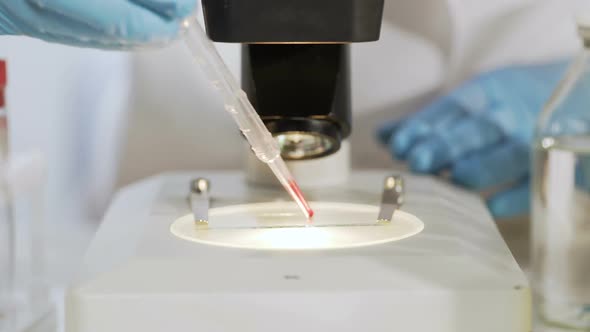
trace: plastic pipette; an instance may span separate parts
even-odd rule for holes
[[[281,156],[278,143],[266,127],[248,99],[246,94],[239,86],[237,82],[218,53],[214,45],[208,37],[196,18],[192,17],[183,21],[184,35],[184,41],[193,56],[214,87],[223,95],[225,109],[230,113],[241,131],[246,138],[257,158],[268,165],[281,184],[295,201],[309,220],[314,213],[305,199],[300,189]]]

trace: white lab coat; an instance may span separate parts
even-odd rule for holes
[[[47,152],[50,174],[50,211],[60,216],[67,214],[99,216],[116,186],[159,172],[181,169],[236,169],[241,167],[246,149],[231,120],[180,43],[165,49],[132,54],[71,48],[22,38],[0,37],[0,58],[8,58],[10,65],[10,85],[8,100],[13,119],[13,146],[16,153],[38,146]],[[578,47],[570,1],[558,0],[387,0],[380,42],[353,45],[353,110],[352,158],[354,167],[391,167],[391,157],[375,144],[373,131],[378,123],[416,110],[439,94],[478,72],[515,63],[541,62],[573,54]],[[235,73],[239,73],[239,48],[235,45],[219,45],[219,49]]]

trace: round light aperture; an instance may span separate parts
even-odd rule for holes
[[[210,209],[210,227],[196,226],[192,214],[179,218],[171,225],[171,233],[182,239],[203,244],[237,248],[277,250],[343,249],[381,244],[404,239],[417,234],[423,230],[424,224],[414,215],[401,211],[396,211],[394,219],[391,223],[377,225],[378,207],[360,204],[311,202],[316,213],[311,224],[307,224],[297,206],[291,202],[274,202],[231,206]]]

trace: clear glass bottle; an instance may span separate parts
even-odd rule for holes
[[[44,235],[43,212],[44,179],[34,171],[33,163],[21,157],[17,162],[13,162],[15,156],[10,153],[9,116],[5,104],[5,88],[7,84],[6,61],[0,60],[0,332],[28,331],[31,327],[40,323],[52,311],[52,304],[49,299],[45,268],[43,241]]]
[[[14,289],[15,255],[15,241],[14,237],[15,233],[10,200],[4,184],[0,178],[0,332],[9,331],[14,330],[15,326]],[[7,137],[1,134],[6,131],[6,109],[5,105],[6,69],[6,63],[0,59],[0,166],[6,164],[7,150]]]
[[[538,315],[544,323],[560,328],[582,331],[590,331],[590,24],[587,29],[583,24],[579,24],[580,34],[584,42],[584,48],[573,61],[561,82],[540,116],[537,125],[533,156],[532,218],[531,222],[532,238],[532,283]]]

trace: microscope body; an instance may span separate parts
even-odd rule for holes
[[[351,131],[351,110],[350,43],[374,41],[379,39],[383,12],[384,0],[224,0],[202,0],[207,33],[214,42],[242,43],[242,85],[252,103],[268,128],[280,144],[283,158],[289,161],[298,161],[322,158],[338,153]]]
[[[383,234],[383,225],[376,223],[384,179],[391,175],[390,170],[348,173],[348,142],[351,124],[349,43],[377,40],[384,0],[202,0],[208,34],[213,41],[243,43],[243,87],[269,129],[281,143],[283,155],[312,205],[318,207],[313,227],[285,227],[283,218],[293,216],[291,200],[283,190],[255,185],[275,180],[254,156],[248,160],[247,184],[243,172],[209,172],[171,173],[149,178],[121,190],[106,215],[76,280],[66,292],[66,332],[148,332],[195,329],[202,331],[339,331],[530,332],[530,292],[525,277],[506,246],[480,197],[431,178],[405,174],[405,204],[392,225],[399,230],[401,214],[414,216],[425,227],[405,239],[377,241]],[[207,178],[211,184],[208,224],[204,230],[187,199],[189,185],[196,178]],[[334,226],[361,212],[371,214],[357,219],[369,226],[319,227],[322,213]],[[186,233],[175,231],[175,225],[186,221]],[[339,239],[356,240],[346,246],[336,245]],[[254,241],[256,246],[242,246],[243,241]]]

